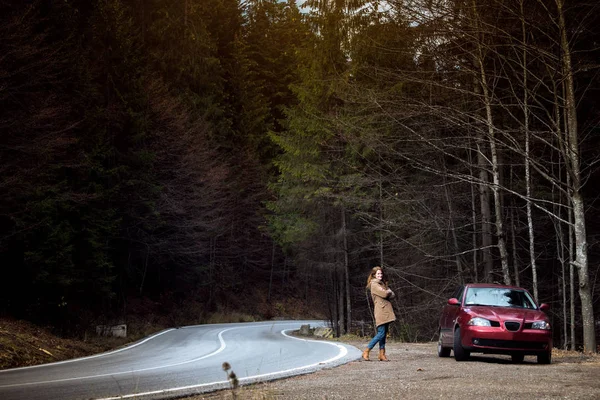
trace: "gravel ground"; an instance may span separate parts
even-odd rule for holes
[[[436,343],[415,344],[401,343],[388,343],[387,352],[390,362],[377,362],[375,351],[371,353],[372,362],[356,361],[337,367],[309,374],[238,389],[235,399],[289,399],[293,400],[374,399],[535,399],[600,399],[600,356],[584,356],[579,353],[554,350],[552,365],[538,365],[535,357],[526,356],[523,364],[513,364],[508,356],[474,354],[469,361],[457,363],[453,358],[438,358],[436,351]],[[235,397],[229,390],[192,397],[189,399],[230,399]],[[365,343],[349,343],[361,349]]]

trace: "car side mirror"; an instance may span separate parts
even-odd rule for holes
[[[450,305],[460,305],[460,302],[455,298],[450,298],[447,303]]]
[[[548,304],[544,303],[542,303],[539,307],[540,310],[542,311],[546,311],[550,309],[550,306]]]

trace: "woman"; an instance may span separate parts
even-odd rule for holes
[[[386,279],[382,268],[378,266],[372,269],[367,281],[367,288],[370,289],[372,298],[374,303],[374,316],[377,329],[377,333],[369,343],[367,348],[363,351],[362,356],[364,360],[369,361],[369,352],[379,342],[379,355],[378,359],[381,361],[389,361],[386,356],[385,349],[386,338],[389,324],[396,320],[392,305],[389,300],[396,297],[392,290],[388,288]]]

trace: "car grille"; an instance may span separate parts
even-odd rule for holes
[[[520,327],[520,323],[518,322],[504,322],[505,326],[508,331],[518,331]]]
[[[474,338],[472,343],[478,346],[501,348],[509,349],[510,348],[520,349],[543,350],[545,349],[547,344],[543,342],[513,341],[509,340],[482,339]]]

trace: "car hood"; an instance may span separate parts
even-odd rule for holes
[[[526,321],[547,320],[547,316],[542,311],[529,309],[503,307],[481,306],[473,306],[464,309],[464,311],[468,313],[473,317],[481,317],[489,320],[504,321]]]

